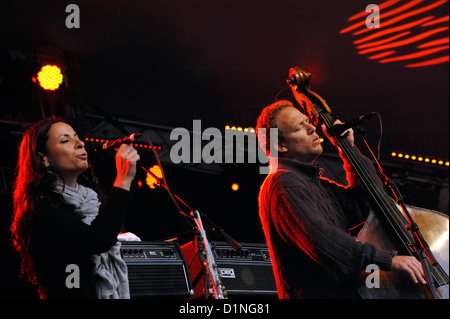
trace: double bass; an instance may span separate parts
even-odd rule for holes
[[[381,175],[386,177],[385,183],[381,183],[380,178],[375,171],[355,148],[350,144],[346,138],[335,136],[337,144],[370,195],[372,209],[363,227],[356,238],[362,242],[371,242],[381,249],[395,250],[401,255],[410,255],[416,257],[422,264],[427,281],[427,285],[415,284],[407,275],[400,272],[379,271],[379,287],[373,287],[365,284],[365,279],[369,274],[362,270],[358,291],[363,299],[449,299],[449,220],[448,216],[436,211],[405,205],[395,185],[383,174],[380,165]],[[316,126],[321,120],[329,130],[334,124],[331,110],[324,99],[315,92],[309,89],[311,74],[298,67],[294,67],[289,70],[287,82],[299,104],[303,107],[304,112]]]

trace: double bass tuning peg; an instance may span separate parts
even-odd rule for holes
[[[311,74],[305,71],[298,67],[294,67],[289,70],[289,77],[286,81],[288,85],[293,86],[298,85],[296,86],[301,86],[305,87],[309,85],[310,77],[311,79]]]

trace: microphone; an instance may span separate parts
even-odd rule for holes
[[[122,138],[121,139],[117,139],[103,144],[102,149],[104,150],[114,146],[117,146],[124,143],[131,142],[135,140],[143,134],[140,133],[134,133],[130,135]]]
[[[373,117],[378,114],[375,112],[373,112],[367,115],[363,115],[357,118],[344,123],[338,124],[336,124],[331,127],[327,129],[329,134],[332,136],[337,136],[341,135],[344,131],[350,128],[359,126],[360,125],[367,120]]]

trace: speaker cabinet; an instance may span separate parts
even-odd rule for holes
[[[186,262],[178,244],[174,243],[158,242],[126,242],[121,242],[122,246],[121,250],[122,256],[127,266],[131,298],[151,298],[164,297],[183,298],[191,297],[193,293],[192,285],[188,268]]]
[[[263,298],[278,298],[273,270],[268,248],[266,244],[250,243],[241,243],[242,248],[237,251],[224,242],[211,242],[212,250],[218,268],[220,272],[222,283],[229,299],[236,298],[250,298],[254,297]],[[205,291],[209,291],[209,279],[205,284],[205,270],[197,254],[197,246],[194,241],[182,246],[181,248],[189,265],[189,269],[194,289],[194,294],[193,298],[200,298],[205,297]]]

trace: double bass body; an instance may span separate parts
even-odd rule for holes
[[[449,220],[448,216],[438,212],[413,206],[407,206],[410,215],[418,225],[435,258],[447,274],[449,273]],[[370,274],[364,271],[361,274],[361,285],[359,288],[360,295],[365,299],[413,299],[434,298],[426,285],[412,283],[408,275],[400,273],[379,271],[379,288],[369,288],[366,284],[366,277]],[[399,254],[408,254],[398,242],[398,239],[389,232],[389,226],[372,211],[358,236],[358,240],[365,242],[370,242],[382,249],[393,250],[399,250]],[[449,288],[448,284],[438,288],[437,291],[442,298],[448,298]]]

